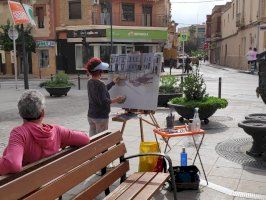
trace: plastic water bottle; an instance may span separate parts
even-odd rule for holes
[[[185,150],[185,147],[182,148],[181,157],[181,166],[187,166],[187,154]]]
[[[201,127],[201,121],[199,117],[199,113],[198,112],[199,108],[195,108],[195,111],[192,124],[191,125],[191,130],[194,131],[199,131]]]

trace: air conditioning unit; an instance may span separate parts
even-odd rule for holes
[[[92,0],[93,5],[98,4],[99,4],[99,0]]]

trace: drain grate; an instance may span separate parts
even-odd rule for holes
[[[244,166],[252,167],[260,169],[266,169],[266,162],[264,162],[260,159],[256,159],[246,154],[246,151],[250,149],[253,141],[252,138],[238,138],[234,139],[229,139],[223,142],[218,144],[215,149],[218,154],[223,157],[233,162],[240,164]]]

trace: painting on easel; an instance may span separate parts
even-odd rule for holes
[[[115,105],[127,109],[150,110],[156,110],[157,106],[158,96],[158,92],[160,76],[161,68],[161,55],[152,53],[135,53],[131,54],[111,54],[110,73],[110,80],[117,76],[121,77],[119,83],[110,90],[111,97],[122,95],[126,97],[125,103]]]

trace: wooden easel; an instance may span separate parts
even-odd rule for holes
[[[145,122],[157,128],[159,128],[160,127],[154,115],[155,113],[155,111],[149,111],[130,109],[125,109],[125,113],[121,114],[118,115],[112,118],[112,121],[120,122],[124,123],[122,125],[121,132],[123,133],[128,120],[135,118],[139,118],[140,131],[141,135],[141,142],[144,142],[143,122]],[[147,115],[149,116],[151,121],[148,120],[143,118],[143,115]],[[156,139],[157,141],[157,138]],[[157,142],[158,144],[158,141]]]

